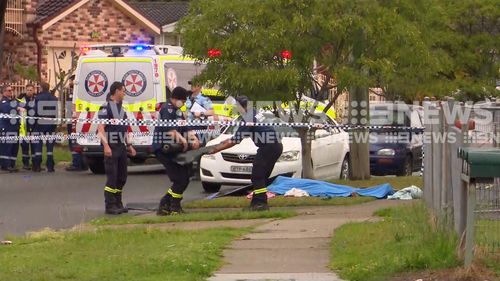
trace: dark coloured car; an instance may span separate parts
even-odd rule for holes
[[[406,176],[410,175],[415,171],[419,171],[422,165],[423,135],[421,131],[413,130],[408,128],[422,128],[423,120],[423,108],[419,106],[396,103],[381,103],[370,105],[370,125],[380,127],[370,130],[370,167],[372,175],[391,175]]]

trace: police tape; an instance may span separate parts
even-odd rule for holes
[[[0,142],[17,142],[52,141],[56,142],[73,141],[84,140],[91,143],[100,141],[100,136],[96,133],[73,133],[69,134],[59,133],[35,134],[36,133],[25,136],[20,136],[16,134],[10,135],[7,133],[0,133],[5,136],[0,136]],[[130,132],[126,134],[128,134],[132,139],[144,137],[149,138],[154,136],[154,133],[150,132],[147,133],[143,132]],[[221,130],[217,129],[215,130],[192,130],[197,134],[220,134]]]
[[[38,124],[49,125],[55,125],[63,123],[69,124],[74,122],[78,123],[89,124],[119,125],[126,126],[164,127],[216,127],[239,126],[260,127],[282,127],[328,129],[341,129],[346,131],[367,129],[370,130],[398,130],[422,132],[426,128],[422,127],[392,126],[380,125],[339,125],[324,123],[288,122],[258,122],[236,121],[197,121],[175,120],[149,119],[102,119],[96,118],[92,119],[82,118],[60,118],[40,117],[24,116],[4,114],[0,114],[0,119],[19,119],[23,118],[27,120],[39,120]]]

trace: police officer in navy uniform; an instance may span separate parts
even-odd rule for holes
[[[253,195],[249,210],[256,211],[261,211],[269,209],[267,202],[267,182],[277,161],[282,154],[283,148],[280,137],[273,127],[265,126],[240,126],[232,138],[225,141],[216,146],[210,153],[213,154],[231,147],[239,143],[246,137],[250,137],[258,148],[253,164],[251,179],[253,187]],[[254,108],[251,113],[248,110],[248,98],[245,96],[240,96],[236,98],[239,106],[239,110],[245,116],[250,118],[251,122],[260,122],[259,117]]]
[[[166,153],[162,150],[165,144],[180,143],[183,147],[183,151],[190,149],[195,149],[199,148],[199,141],[194,131],[187,127],[174,127],[160,126],[155,128],[153,142],[153,148],[157,158],[164,166],[172,185],[161,199],[157,212],[159,216],[178,214],[184,212],[181,207],[181,202],[183,194],[189,183],[190,165],[180,165],[173,160],[178,153]],[[159,114],[159,120],[175,121],[178,120],[185,120],[181,108],[186,101],[188,94],[187,90],[181,87],[177,87],[173,89],[171,96],[168,100],[161,108]]]
[[[45,82],[40,83],[41,92],[35,96],[35,107],[34,109],[36,117],[43,118],[37,120],[33,126],[32,135],[46,138],[45,140],[37,139],[39,140],[34,140],[35,155],[33,158],[33,166],[32,168],[34,172],[40,172],[41,169],[43,145],[45,142],[46,148],[46,163],[48,172],[54,172],[55,162],[54,163],[53,153],[55,141],[54,137],[57,126],[57,121],[53,119],[58,117],[58,99],[49,90],[49,84]],[[42,119],[44,118],[50,118],[48,119]]]
[[[137,153],[129,141],[128,134],[128,126],[120,124],[112,124],[121,120],[127,120],[127,115],[123,108],[122,104],[125,94],[125,86],[120,82],[114,82],[111,86],[107,99],[107,103],[102,107],[98,114],[99,118],[109,120],[107,124],[99,124],[98,129],[98,134],[104,150],[104,161],[106,176],[106,184],[104,189],[105,209],[105,214],[117,215],[128,212],[128,209],[123,207],[122,198],[122,191],[127,179],[127,149],[131,156],[135,156]]]
[[[18,140],[20,124],[20,119],[17,118],[20,113],[26,109],[20,107],[19,103],[15,98],[11,87],[7,85],[2,88],[2,98],[0,101],[0,114],[5,114],[0,120],[0,137],[9,138],[14,138],[12,139],[3,139],[0,143],[0,167],[2,171],[16,172],[19,170],[14,166],[17,158],[18,146]],[[8,118],[9,114],[12,118]]]

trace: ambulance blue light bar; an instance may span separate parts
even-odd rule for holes
[[[142,51],[146,48],[145,47],[141,45],[138,45],[134,47],[134,50],[138,51]]]

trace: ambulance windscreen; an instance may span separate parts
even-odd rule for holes
[[[165,67],[165,83],[170,90],[178,86],[184,87],[184,88],[189,90],[191,86],[187,83],[192,80],[196,75],[200,74],[204,66],[192,63],[166,63],[164,67]]]

